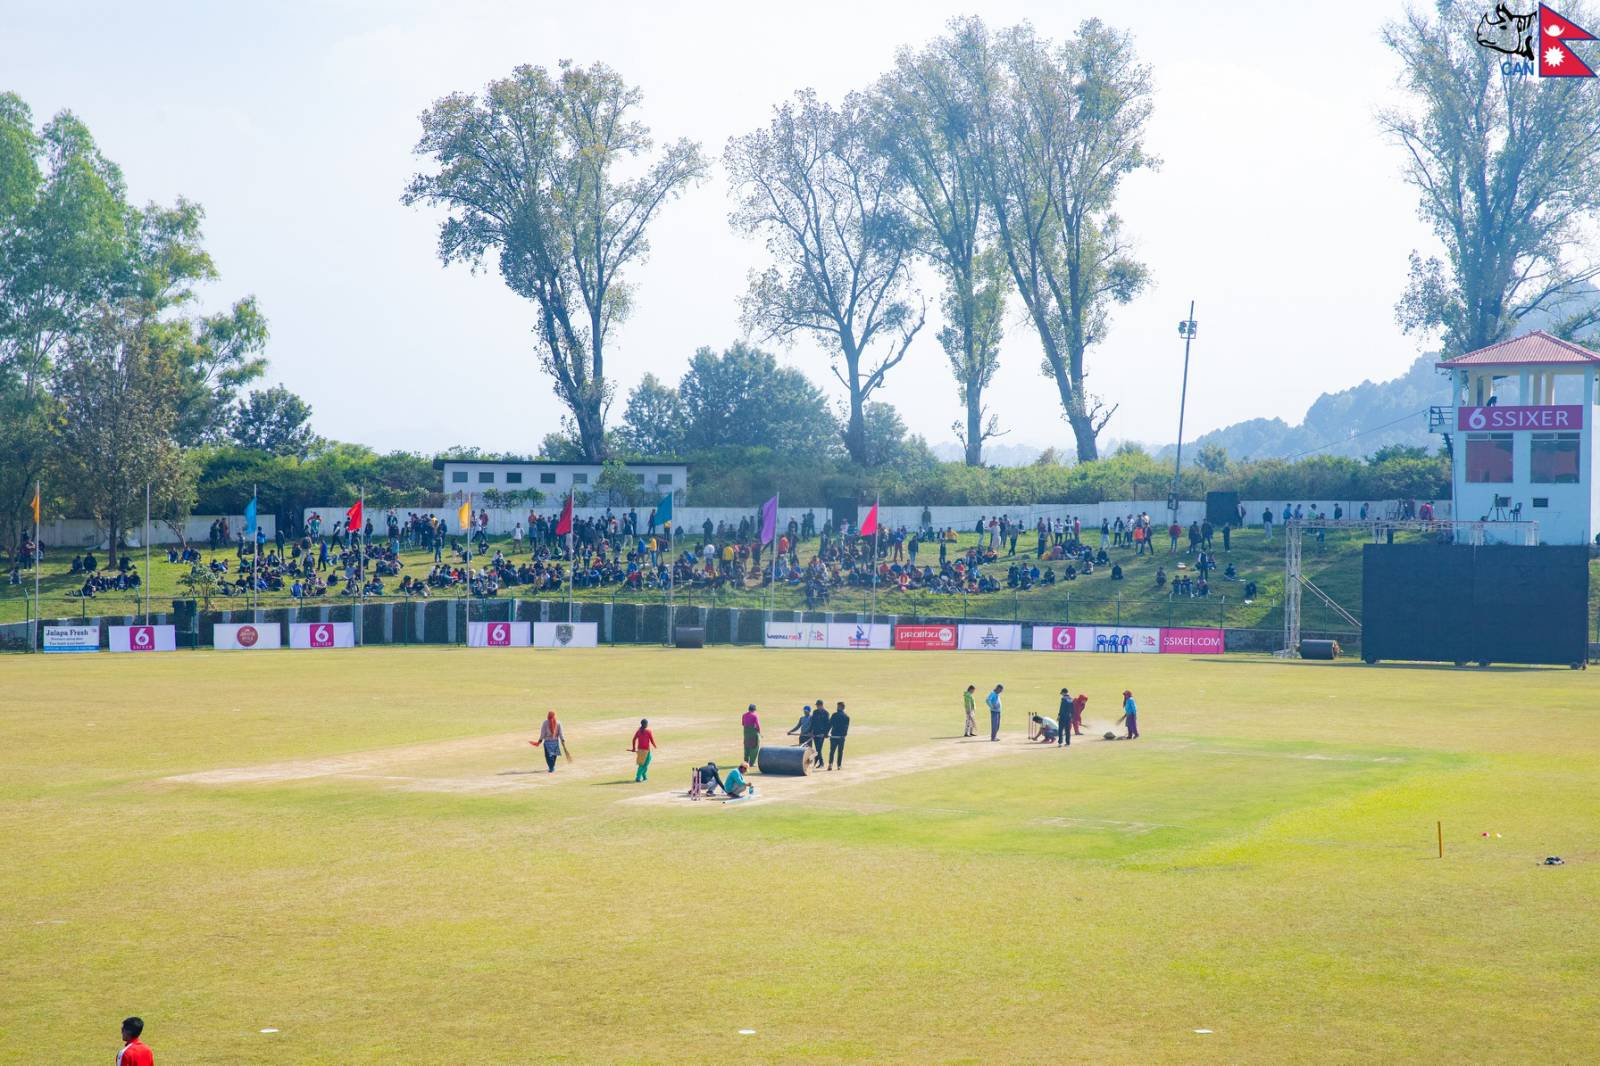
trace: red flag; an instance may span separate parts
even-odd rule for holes
[[[561,515],[555,530],[557,536],[566,536],[572,534],[573,518],[573,498],[570,493],[568,498],[565,502]]]
[[[877,535],[878,527],[878,504],[876,501],[861,524],[860,535],[864,537]]]
[[[1537,46],[1540,77],[1596,77],[1595,72],[1574,54],[1567,42],[1596,40],[1595,36],[1567,19],[1542,3],[1538,8],[1539,40]]]
[[[348,509],[345,516],[347,529],[353,531],[360,531],[363,524],[363,502],[359,500]]]

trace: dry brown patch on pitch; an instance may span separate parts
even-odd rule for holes
[[[196,772],[164,778],[165,783],[219,786],[292,782],[325,778],[388,781],[408,790],[463,792],[489,792],[512,791],[532,783],[565,776],[591,777],[633,766],[632,756],[582,758],[575,763],[564,762],[555,775],[544,772],[541,753],[528,746],[528,741],[537,736],[537,722],[531,730],[426,742],[311,759],[301,759]],[[536,772],[529,770],[524,780],[517,780],[517,773],[486,772],[483,776],[430,777],[387,773],[395,769],[512,753],[525,758],[528,765],[541,764]],[[582,723],[582,732],[598,736],[613,730],[618,737],[628,737],[639,719],[632,717]],[[711,719],[653,717],[652,728],[685,728],[707,725]]]
[[[735,802],[735,806],[761,804],[807,798],[838,789],[906,775],[956,767],[998,756],[1018,754],[1045,746],[1012,737],[993,742],[983,738],[964,738],[854,757],[847,757],[845,770],[814,770],[807,776],[774,776],[751,774],[756,791],[752,798]],[[685,804],[686,787],[681,789],[626,798],[618,802],[626,804],[666,805]]]

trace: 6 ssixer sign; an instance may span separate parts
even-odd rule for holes
[[[1580,430],[1583,425],[1583,405],[1524,406],[1491,406],[1461,407],[1457,409],[1457,431],[1517,431],[1538,430],[1547,431]]]
[[[1595,72],[1572,50],[1571,42],[1596,41],[1596,37],[1546,5],[1540,3],[1536,10],[1521,14],[1511,11],[1507,4],[1501,3],[1480,18],[1475,38],[1482,47],[1520,60],[1507,59],[1501,63],[1501,74],[1509,76],[1535,74],[1540,77],[1596,77]]]

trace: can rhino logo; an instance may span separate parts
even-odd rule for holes
[[[571,644],[575,634],[575,625],[568,623],[562,623],[556,625],[555,634],[555,638],[558,646],[567,646]]]
[[[252,625],[245,624],[239,627],[236,633],[236,641],[242,648],[249,648],[256,645],[260,635],[258,630]]]

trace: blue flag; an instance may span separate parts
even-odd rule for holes
[[[245,533],[248,535],[255,535],[257,527],[257,498],[253,495],[246,507],[244,512],[245,524]]]
[[[664,525],[670,525],[673,514],[673,502],[672,493],[667,493],[656,506],[656,515],[658,522]]]

